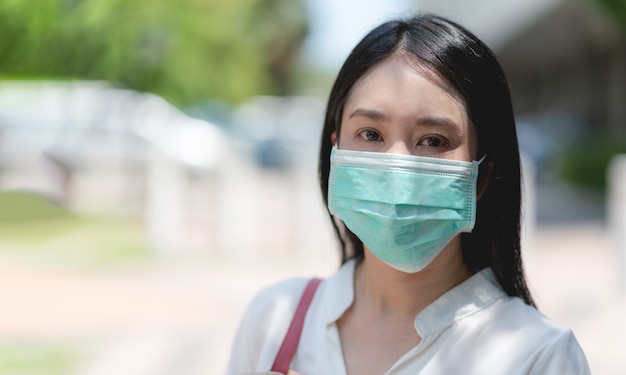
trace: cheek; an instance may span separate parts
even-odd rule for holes
[[[345,142],[347,137],[345,135],[345,127],[340,125],[338,131],[334,132],[335,137],[330,139],[332,140],[334,145],[338,146],[341,149]]]
[[[342,115],[341,122],[338,126],[338,130],[335,133],[336,135],[334,140],[336,145],[341,148],[345,148],[345,144],[346,145],[351,142],[350,132],[351,130],[349,122]]]

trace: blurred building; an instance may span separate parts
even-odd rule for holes
[[[626,38],[626,28],[596,0],[514,0],[499,2],[485,0],[457,1],[435,1],[423,0],[418,2],[420,11],[432,11],[457,21],[472,30],[492,48],[502,64],[510,84],[517,115],[557,112],[571,120],[566,126],[577,124],[599,130],[607,130],[626,133]]]
[[[553,109],[569,113],[589,127],[598,130],[626,133],[626,55],[626,25],[618,25],[615,18],[598,5],[599,1],[570,0],[557,2],[534,20],[508,43],[500,47],[497,52],[509,79],[517,111],[521,113],[542,112]]]
[[[217,127],[210,123],[187,116],[162,99],[153,95],[116,88],[104,82],[75,81],[71,82],[6,82],[0,83],[0,188],[30,190],[39,193],[76,211],[127,211],[143,206],[146,194],[144,178],[149,174],[154,154],[162,154],[189,170],[208,170],[215,167],[225,147],[225,137]]]
[[[301,97],[254,97],[234,110],[232,122],[222,128],[211,122],[187,115],[158,96],[117,88],[105,82],[23,82],[0,82],[0,190],[18,190],[38,194],[74,213],[86,215],[130,215],[142,221],[150,246],[162,253],[171,253],[186,249],[233,254],[258,251],[262,248],[293,249],[315,248],[319,242],[320,228],[325,228],[325,217],[320,213],[312,220],[310,213],[323,211],[315,177],[317,146],[323,113],[323,102],[315,98]]]

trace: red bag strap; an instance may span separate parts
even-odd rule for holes
[[[299,341],[307,311],[311,303],[317,289],[317,288],[322,280],[318,278],[313,278],[308,283],[302,295],[288,330],[276,357],[271,370],[284,374],[288,372],[292,359],[296,351]]]

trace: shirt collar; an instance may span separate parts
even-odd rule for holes
[[[485,268],[444,294],[419,313],[415,319],[415,327],[420,336],[424,337],[437,332],[474,313],[481,310],[505,295],[490,267]],[[350,260],[341,267],[339,271],[326,280],[323,301],[326,325],[334,324],[353,303],[354,295],[354,280],[355,260]]]
[[[336,322],[352,304],[354,299],[354,280],[355,260],[351,259],[342,266],[340,270],[327,279],[324,293],[325,319],[327,324],[332,324]]]
[[[420,336],[424,337],[437,332],[468,316],[473,314],[492,304],[492,303],[506,295],[497,281],[491,268],[485,268],[444,294],[428,306],[417,315],[415,321],[415,327]]]

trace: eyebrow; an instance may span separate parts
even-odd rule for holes
[[[368,118],[372,120],[384,120],[388,117],[384,113],[376,110],[372,109],[357,108],[351,113],[349,118],[358,117],[356,116],[364,117]]]
[[[416,125],[423,125],[441,127],[451,127],[457,129],[461,128],[457,123],[447,117],[427,116],[420,118],[416,121]],[[349,119],[358,116],[365,117],[374,120],[384,120],[389,117],[383,112],[377,110],[358,108],[350,114]]]
[[[366,109],[360,108],[358,108],[350,114],[349,118],[354,118],[352,117],[359,116],[364,117],[375,120],[382,120],[387,118],[387,116],[382,112],[375,110]]]
[[[420,124],[441,127],[451,127],[457,129],[461,128],[460,127],[457,123],[448,118],[444,117],[423,117],[425,118],[420,118],[417,122],[417,124]]]

